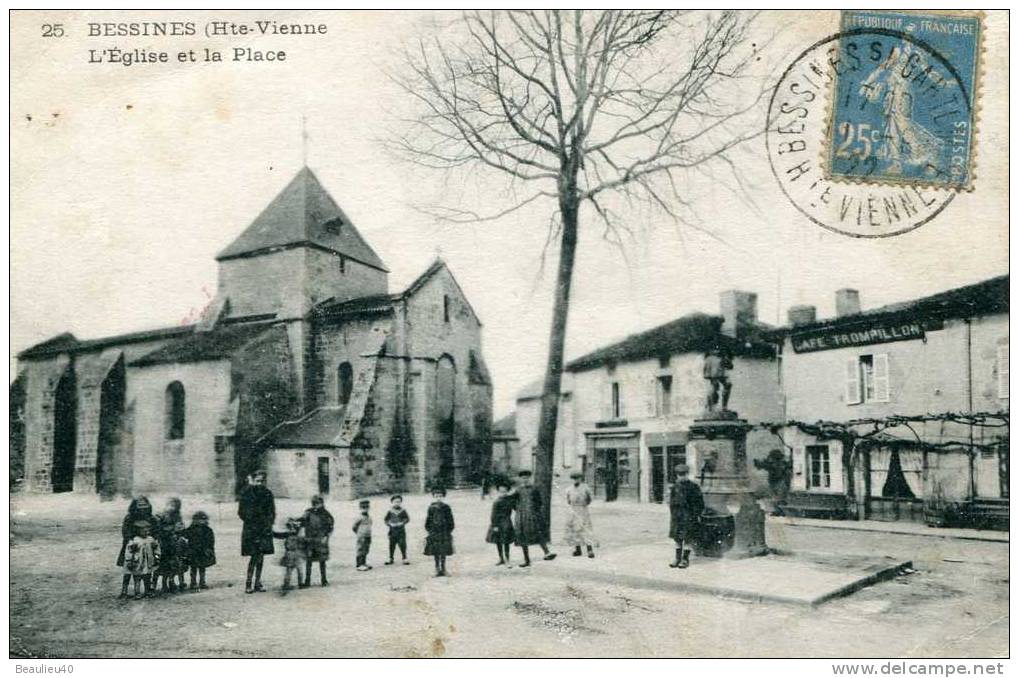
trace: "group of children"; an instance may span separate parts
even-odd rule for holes
[[[132,501],[122,524],[122,545],[116,562],[123,570],[121,598],[130,598],[129,587],[133,582],[133,598],[152,597],[160,593],[165,594],[189,591],[195,592],[207,589],[206,568],[215,565],[215,536],[205,512],[199,510],[193,514],[190,526],[185,528],[181,513],[181,501],[176,498],[169,499],[163,513],[154,515],[148,497],[140,496]],[[185,585],[185,576],[189,572],[189,584]]]
[[[151,505],[146,497],[138,497],[130,505],[122,527],[123,543],[117,563],[124,571],[121,597],[128,597],[128,586],[134,580],[134,597],[154,596],[161,579],[161,593],[206,590],[205,569],[215,564],[215,537],[204,512],[196,511],[188,528],[182,524],[180,499],[170,498],[163,513],[153,517]],[[539,545],[547,561],[557,556],[549,551],[547,529],[541,516],[541,500],[530,480],[530,472],[520,472],[521,486],[512,489],[509,480],[496,481],[497,498],[493,504],[486,542],[496,544],[500,565],[510,566],[510,546],[515,544],[521,547],[524,559],[519,567],[530,567],[529,545]],[[282,594],[291,590],[294,577],[299,588],[310,587],[313,563],[319,562],[320,584],[328,587],[327,568],[330,553],[329,541],[334,529],[334,518],[325,507],[323,497],[314,495],[308,508],[300,518],[288,518],[284,532],[271,529],[271,537],[283,541],[283,554],[279,561],[285,570]],[[452,508],[445,502],[446,492],[442,487],[435,487],[424,524],[426,535],[424,554],[434,557],[435,577],[447,577],[446,558],[454,554],[453,535],[455,524]],[[591,502],[591,492],[580,482],[579,474],[567,498],[573,512],[567,527],[569,541],[575,544],[575,555],[581,555],[581,544],[586,544],[588,557],[594,558],[587,505]],[[397,549],[404,565],[409,565],[406,528],[411,518],[402,505],[403,496],[392,495],[384,520],[388,533],[388,565],[394,564]],[[373,568],[367,563],[372,541],[372,523],[369,499],[359,501],[359,514],[352,526],[356,547],[356,570],[363,572]],[[184,575],[190,569],[190,585],[185,587]],[[249,582],[249,592],[255,589]]]

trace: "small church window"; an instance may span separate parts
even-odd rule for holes
[[[324,230],[330,234],[339,235],[341,232],[343,222],[341,218],[335,218],[328,221],[323,225]]]
[[[345,274],[345,259],[342,255],[339,258],[339,270],[341,274]]]
[[[181,382],[176,381],[168,384],[165,395],[165,434],[167,440],[180,440],[184,438],[185,426],[185,391]]]
[[[352,367],[349,362],[342,362],[338,369],[338,400],[340,405],[346,405],[349,401],[353,384],[353,376]]]
[[[443,295],[443,310],[444,322],[450,322],[450,300],[448,295]]]

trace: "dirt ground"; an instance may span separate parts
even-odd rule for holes
[[[266,559],[267,593],[245,595],[236,506],[184,498],[184,513],[206,509],[216,532],[218,565],[209,570],[210,590],[139,601],[118,601],[120,573],[114,562],[120,543],[119,526],[127,501],[101,503],[95,498],[69,495],[15,496],[11,502],[10,654],[41,657],[546,657],[579,656],[669,657],[998,657],[1008,654],[1008,544],[768,524],[769,545],[783,549],[841,554],[887,555],[913,560],[917,571],[812,609],[775,603],[748,603],[699,594],[643,590],[607,585],[565,573],[558,562],[538,562],[531,570],[495,567],[495,548],[483,542],[491,504],[469,491],[449,496],[456,518],[456,554],[449,559],[451,578],[437,578],[422,551],[426,497],[409,497],[411,565],[384,566],[386,542],[382,519],[388,499],[373,499],[375,530],[370,572],[355,572],[352,523],[357,512],[355,502],[328,502],[338,526],[331,543],[330,588],[315,587],[281,596],[282,568]],[[616,502],[592,507],[601,549],[660,540],[667,531],[667,509],[661,506]],[[304,502],[280,500],[278,516],[300,515]],[[648,554],[662,559],[663,577],[683,575],[666,567],[670,552]],[[558,540],[563,514],[558,507],[553,518],[553,537]],[[571,558],[565,546],[556,543],[560,559]],[[599,560],[581,559],[595,569]]]

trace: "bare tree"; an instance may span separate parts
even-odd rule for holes
[[[534,479],[549,502],[565,340],[581,207],[589,202],[606,238],[616,241],[632,227],[613,208],[612,194],[647,201],[687,224],[692,198],[687,192],[691,173],[720,166],[741,182],[739,171],[727,152],[760,132],[761,126],[748,124],[746,118],[759,110],[763,87],[750,96],[744,82],[754,54],[747,42],[753,15],[733,12],[609,11],[571,11],[468,12],[441,36],[422,41],[405,53],[407,71],[395,79],[419,107],[390,146],[417,164],[449,171],[489,168],[507,177],[515,200],[505,209],[485,215],[450,207],[434,210],[433,215],[454,222],[494,220],[545,198],[556,201],[550,222],[549,241],[558,238],[560,247],[548,360],[544,380]]]

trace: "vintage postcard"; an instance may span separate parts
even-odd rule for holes
[[[10,12],[9,650],[12,673],[72,673],[79,659],[422,658],[826,658],[825,673],[1002,674],[1009,655],[1009,16],[1006,10],[855,10],[491,10],[435,11],[23,10]],[[809,669],[787,661],[780,674]]]

